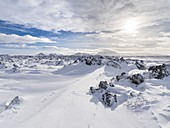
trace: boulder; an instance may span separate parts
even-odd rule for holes
[[[118,81],[124,78],[125,78],[126,73],[124,72],[122,73],[121,74],[121,75],[116,76],[116,80]]]
[[[150,78],[151,77],[158,79],[161,79],[169,75],[169,73],[165,64],[161,64],[163,65],[153,66],[149,67],[148,70],[149,71],[151,72]]]
[[[86,65],[92,65],[92,61],[90,59],[86,59],[85,62]]]
[[[96,90],[92,85],[90,88],[90,93],[92,94],[96,92]]]
[[[111,87],[112,87],[116,86],[112,83],[109,83],[110,88]]]
[[[13,64],[12,72],[13,71],[14,72],[18,72],[19,70],[19,66],[18,66],[15,64]]]
[[[114,103],[115,102],[117,102],[117,98],[116,94],[114,95],[108,92],[104,93],[102,96],[102,100],[103,104],[107,107],[111,107]]]
[[[22,98],[18,96],[15,97],[15,98],[7,102],[6,101],[5,108],[6,109],[8,109],[20,104],[22,102]]]
[[[144,77],[140,74],[137,74],[133,75],[129,77],[128,77],[132,83],[137,84],[135,85],[139,85],[139,84],[144,82]]]
[[[100,89],[102,89],[106,90],[107,89],[107,85],[108,85],[107,81],[100,81],[99,86]]]
[[[137,60],[135,64],[136,65],[138,69],[143,70],[147,68],[144,66],[146,66],[143,61],[144,60]]]
[[[113,61],[109,61],[108,63],[107,61],[107,66],[111,66],[115,68],[121,69],[121,66],[117,63]]]

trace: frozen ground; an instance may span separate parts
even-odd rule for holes
[[[44,59],[41,55],[35,59],[15,57],[1,57],[0,74],[0,128],[110,128],[114,127],[117,128],[170,128],[170,76],[167,76],[161,79],[150,78],[146,77],[144,82],[136,86],[128,81],[124,80],[118,81],[113,80],[114,87],[113,88],[118,98],[118,102],[113,104],[111,107],[107,107],[100,101],[96,95],[90,94],[89,89],[92,85],[97,88],[100,81],[105,81],[110,82],[111,79],[124,72],[129,75],[139,73],[143,74],[147,72],[148,69],[140,70],[136,67],[134,63],[128,63],[116,61],[121,67],[121,69],[117,67],[104,64],[98,65],[94,64],[92,65],[88,65],[83,62],[72,63],[75,58],[68,61],[64,58],[64,62],[56,65],[56,61],[55,57],[51,58],[49,63],[49,58]],[[147,68],[151,65],[158,65],[155,61],[146,63]],[[20,67],[16,70],[12,69],[14,63]],[[134,97],[130,97],[130,92],[134,93]],[[106,63],[107,59],[102,62]],[[55,60],[55,64],[51,63]]]

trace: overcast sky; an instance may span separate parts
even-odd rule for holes
[[[97,52],[103,49],[108,49],[120,53],[132,53],[139,54],[143,53],[150,54],[161,54],[170,55],[170,0],[0,0],[0,53],[21,53],[27,51],[28,53],[34,51],[56,52],[60,51],[72,53],[72,51],[76,52],[81,51]]]

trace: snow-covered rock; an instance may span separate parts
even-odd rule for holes
[[[140,74],[137,74],[133,75],[127,78],[130,79],[131,82],[137,85],[139,85],[139,84],[144,82],[144,77]]]
[[[6,110],[11,108],[15,108],[17,105],[21,104],[21,103],[23,100],[24,99],[18,96],[15,97],[11,100],[7,101],[5,104],[5,108]]]
[[[164,64],[161,65],[148,67],[150,68],[147,70],[151,72],[150,78],[151,77],[158,79],[161,79],[169,75],[169,73],[167,69],[167,66]]]

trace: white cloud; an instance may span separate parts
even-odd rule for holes
[[[164,20],[170,18],[169,15],[170,7],[169,9],[170,4],[170,0],[160,0],[155,2],[155,0],[96,0],[75,0],[59,0],[50,0],[46,1],[42,0],[31,0],[27,1],[19,0],[0,0],[0,7],[2,11],[0,13],[0,19],[7,20],[18,23],[26,24],[27,25],[31,25],[35,27],[44,29],[49,30],[53,29],[60,30],[83,31],[81,32],[88,31],[95,31],[112,30],[116,30],[121,28],[121,24],[126,21],[127,18],[136,17],[134,18],[138,19],[142,26],[155,25],[155,21]],[[160,24],[157,21],[156,24]]]
[[[82,53],[95,54],[102,50],[103,49],[84,49],[86,48],[82,49],[73,49],[61,47],[53,46],[44,46],[42,47],[41,48],[41,49],[49,53],[65,54],[69,55],[77,53]]]
[[[4,44],[6,45],[2,45],[6,48],[4,49],[5,48],[1,49],[0,47],[0,54],[4,53],[7,54],[5,53],[14,54],[37,54],[41,52],[45,53],[46,54],[53,53],[67,55],[72,55],[78,53],[82,53],[95,54],[99,52],[102,52],[104,49],[105,51],[108,49],[99,48],[101,49],[72,49],[63,47],[51,46],[29,46],[25,44]],[[110,49],[109,49],[110,51],[112,50]]]
[[[0,43],[30,43],[30,44],[38,42],[49,42],[51,43],[54,42],[49,39],[47,38],[41,38],[30,36],[31,35],[20,36],[13,34],[8,34],[10,35],[6,34],[0,33]]]
[[[157,52],[156,48],[168,46],[170,42],[168,29],[170,21],[170,0],[108,0],[45,0],[7,0],[0,0],[0,19],[22,24],[23,24],[29,27],[35,27],[40,29],[49,30],[53,30],[57,32],[59,30],[63,30],[77,32],[97,32],[97,34],[90,35],[86,35],[87,38],[93,40],[88,42],[82,43],[86,46],[94,48],[105,47],[110,47],[117,50],[118,52],[124,49],[125,51],[129,52],[134,51],[138,53],[139,49],[145,51],[149,51],[150,48],[156,52]],[[13,42],[22,43],[49,42],[53,42],[49,39],[45,38],[40,38],[28,36],[6,35],[0,34],[0,42],[9,43]],[[122,32],[123,27],[121,26],[130,18],[134,18],[138,24],[138,31],[135,35],[127,33]],[[76,42],[72,41],[70,44],[74,43],[75,46],[79,47],[82,39],[76,39]]]
[[[1,45],[6,48],[4,49],[8,48],[15,49],[37,49],[39,47],[35,46],[30,46],[26,44],[10,44],[6,43],[6,44]]]
[[[170,37],[170,32],[160,32],[161,35],[165,37]]]

